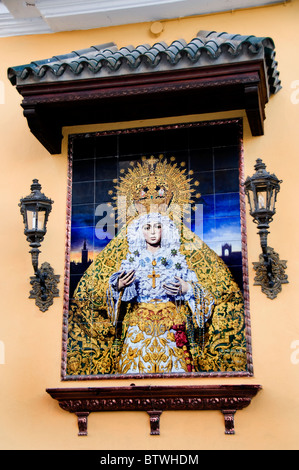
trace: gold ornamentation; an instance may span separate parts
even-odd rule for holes
[[[156,273],[154,269],[153,268],[152,274],[148,275],[148,278],[152,278],[152,287],[155,288],[156,288],[156,278],[159,278],[160,276],[160,275]]]
[[[118,365],[118,372],[121,373],[133,372],[138,373],[164,373],[176,369],[187,372],[187,360],[191,361],[183,349],[173,344],[175,340],[175,335],[171,330],[174,324],[186,322],[184,308],[178,313],[175,305],[171,302],[166,303],[146,303],[134,304],[128,311],[123,322],[123,333],[122,331],[123,345],[119,356]],[[132,348],[132,342],[136,347]]]
[[[162,154],[157,158],[151,156],[150,158],[142,157],[142,161],[137,163],[133,169],[129,168],[128,173],[120,178],[116,186],[116,194],[113,199],[117,205],[118,217],[120,223],[124,223],[128,222],[138,215],[148,212],[159,212],[173,218],[179,208],[179,212],[186,210],[185,207],[192,203],[192,194],[195,190],[191,186],[192,181],[186,174],[186,168],[183,167],[179,168],[176,163],[169,164]],[[199,192],[195,197],[200,197]]]
[[[213,314],[203,328],[195,327],[189,307],[185,304],[171,308],[162,320],[156,316],[148,317],[149,306],[130,306],[126,312],[123,304],[119,301],[117,316],[122,321],[114,329],[113,320],[109,316],[111,296],[107,296],[110,276],[119,270],[121,262],[127,255],[126,224],[99,254],[80,280],[69,308],[67,359],[67,376],[89,376],[124,373],[128,370],[128,360],[138,363],[139,373],[151,370],[154,374],[159,370],[171,370],[171,361],[176,361],[187,371],[187,360],[191,361],[194,372],[246,372],[250,364],[248,363],[245,330],[245,318],[243,297],[228,268],[218,255],[212,250],[195,234],[184,225],[181,234],[181,252],[185,257],[188,267],[195,272],[202,286],[210,292],[216,302]],[[171,202],[182,204],[190,202],[190,181],[181,169],[162,160],[161,155],[158,159],[152,158],[139,164],[120,180],[118,187],[118,195],[128,195],[128,205],[133,205],[135,217],[139,206],[141,190],[149,187],[149,194],[142,199],[143,207],[147,208],[152,199],[158,204],[158,210]],[[170,323],[175,321],[185,323],[188,342],[188,358],[182,348],[176,348],[169,357],[165,352],[165,345],[174,338],[174,334],[170,329]],[[129,324],[137,320],[139,329],[129,346],[123,343]],[[147,341],[148,350],[141,360],[137,345]],[[146,331],[156,332],[150,341],[145,335]],[[165,337],[158,334],[160,328],[168,331]],[[156,189],[158,184],[165,190],[163,194]],[[120,357],[126,358],[120,364]],[[201,305],[204,313],[205,305]]]
[[[206,323],[204,331],[194,327],[190,319],[190,310],[185,304],[183,316],[186,320],[186,331],[195,372],[246,372],[248,365],[245,333],[244,304],[242,295],[224,262],[205,244],[194,234],[186,228],[187,244],[182,240],[181,252],[185,255],[188,266],[194,270],[203,287],[209,289],[215,300],[216,304],[212,318]],[[74,295],[74,300],[70,305],[67,368],[67,375],[91,375],[118,374],[118,357],[122,349],[122,331],[121,327],[115,330],[107,315],[108,309],[106,292],[108,287],[108,281],[112,273],[119,270],[121,260],[127,256],[128,246],[124,236],[125,228],[106,246],[82,277]],[[119,317],[121,318],[127,313],[120,310]],[[135,354],[132,348],[130,352],[130,357]]]

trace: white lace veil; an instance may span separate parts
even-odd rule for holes
[[[179,252],[180,244],[180,239],[179,232],[175,224],[169,217],[161,215],[160,213],[151,213],[142,215],[136,219],[128,226],[127,231],[127,239],[129,246],[129,251],[132,253],[137,250],[142,250],[146,249],[146,242],[142,230],[143,226],[149,223],[153,222],[160,223],[162,227],[161,248],[165,250],[171,249],[175,249]]]

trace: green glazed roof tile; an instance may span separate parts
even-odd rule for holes
[[[153,45],[143,44],[136,47],[130,45],[118,49],[114,43],[99,45],[43,60],[34,61],[28,64],[8,68],[8,77],[12,84],[23,83],[29,83],[33,78],[35,82],[40,79],[47,80],[59,79],[65,74],[72,75],[79,80],[85,71],[98,76],[108,71],[110,75],[123,70],[124,74],[134,73],[134,71],[158,71],[161,65],[169,69],[173,66],[185,68],[189,66],[196,66],[207,65],[207,61],[221,63],[221,59],[226,63],[253,59],[259,54],[263,55],[267,69],[270,93],[276,93],[281,87],[275,54],[275,46],[273,40],[267,37],[243,36],[239,34],[230,34],[223,32],[219,33],[214,31],[200,31],[197,36],[188,43],[183,39],[174,40],[169,46],[163,42],[158,42]]]

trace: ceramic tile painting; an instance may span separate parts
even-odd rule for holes
[[[242,184],[242,120],[229,120],[83,134],[70,136],[69,237],[67,249],[67,277],[65,315],[67,330],[64,340],[64,354],[62,375],[65,380],[96,378],[149,377],[215,375],[248,375],[252,374],[246,276],[246,242],[244,224],[241,216],[244,199]]]

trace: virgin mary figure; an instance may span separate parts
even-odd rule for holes
[[[116,202],[125,197],[125,205],[118,203],[119,222],[122,226],[117,234],[98,255],[79,282],[69,307],[66,367],[66,374],[70,376],[85,376],[147,374],[170,374],[235,372],[249,374],[251,365],[246,342],[246,319],[243,296],[226,265],[217,254],[183,223],[182,209],[190,203],[192,194],[191,180],[177,164],[168,162],[161,156],[157,158],[144,159],[118,181]]]
[[[127,235],[129,250],[127,256],[122,262],[119,271],[110,276],[108,294],[112,307],[110,314],[114,324],[117,325],[118,310],[120,302],[127,303],[126,315],[123,321],[121,339],[122,345],[117,367],[119,373],[141,373],[190,372],[194,370],[192,358],[189,348],[192,344],[191,338],[194,327],[202,329],[212,313],[214,298],[207,290],[200,285],[195,272],[189,269],[184,255],[180,254],[180,239],[178,229],[170,218],[157,213],[150,213],[141,216],[129,225]]]

